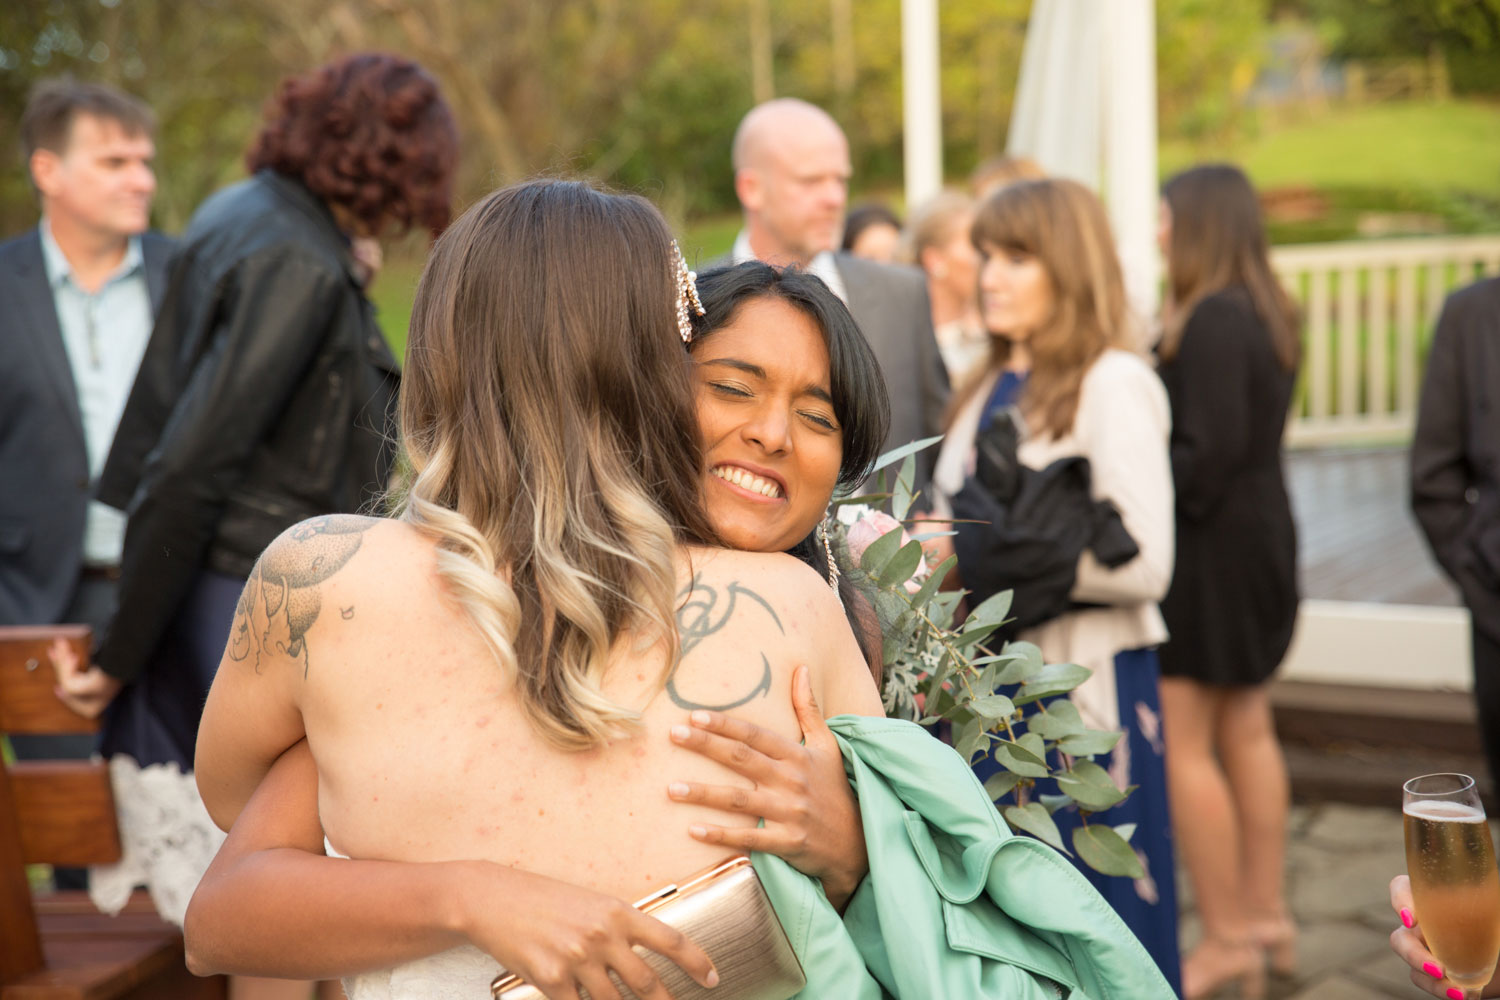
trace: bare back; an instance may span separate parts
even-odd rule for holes
[[[563,752],[545,741],[527,720],[512,686],[436,572],[435,547],[427,537],[400,522],[337,517],[339,528],[304,549],[302,579],[322,578],[309,588],[284,587],[288,623],[270,632],[287,637],[292,655],[227,657],[221,670],[242,672],[209,702],[205,730],[217,719],[226,742],[212,751],[229,755],[234,739],[279,742],[291,734],[275,709],[263,713],[271,721],[259,735],[246,714],[257,711],[256,685],[273,685],[299,711],[319,772],[321,818],[332,845],[352,857],[404,860],[489,859],[631,900],[721,858],[725,851],[689,838],[687,827],[700,820],[733,827],[751,822],[745,817],[672,802],[665,792],[670,779],[748,785],[746,780],[702,756],[677,748],[667,736],[695,708],[724,709],[795,740],[800,736],[788,695],[793,669],[806,662],[815,692],[826,713],[880,713],[880,700],[836,600],[816,574],[789,556],[697,549],[681,553],[678,623],[683,657],[663,687],[660,680],[668,658],[661,644],[639,650],[624,642],[604,682],[608,697],[643,713],[640,733],[587,752]]]

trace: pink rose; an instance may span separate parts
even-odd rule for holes
[[[847,531],[847,542],[852,559],[857,563],[861,562],[865,551],[876,540],[895,529],[901,529],[901,540],[898,549],[911,541],[907,532],[895,518],[881,511],[872,511],[861,516]],[[924,558],[910,579],[903,586],[908,593],[915,594],[930,571]]]
[[[900,522],[890,515],[879,511],[873,511],[864,515],[849,528],[847,534],[847,542],[852,559],[857,564],[861,562],[865,551],[872,543],[892,530],[900,528]],[[906,534],[903,530],[902,545],[907,541]]]

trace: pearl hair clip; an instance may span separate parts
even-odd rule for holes
[[[692,341],[692,324],[689,312],[690,307],[694,315],[703,316],[705,311],[702,305],[696,286],[696,273],[688,269],[679,245],[675,239],[672,243],[672,254],[678,293],[676,307],[678,328],[684,345]]]

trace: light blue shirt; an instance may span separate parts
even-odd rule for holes
[[[75,282],[69,262],[51,234],[49,223],[44,218],[39,227],[44,261],[61,334],[74,379],[81,413],[91,482],[100,476],[152,329],[153,313],[139,237],[130,238],[122,261],[96,292],[89,293]],[[91,500],[86,515],[83,551],[85,564],[114,566],[120,563],[126,515],[99,502]]]

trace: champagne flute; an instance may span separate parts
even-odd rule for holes
[[[1431,951],[1439,960],[1448,979],[1464,992],[1465,999],[1480,997],[1480,991],[1493,977],[1500,954],[1500,884],[1488,824],[1472,777],[1448,772],[1412,778],[1402,787],[1406,856],[1416,915]]]

